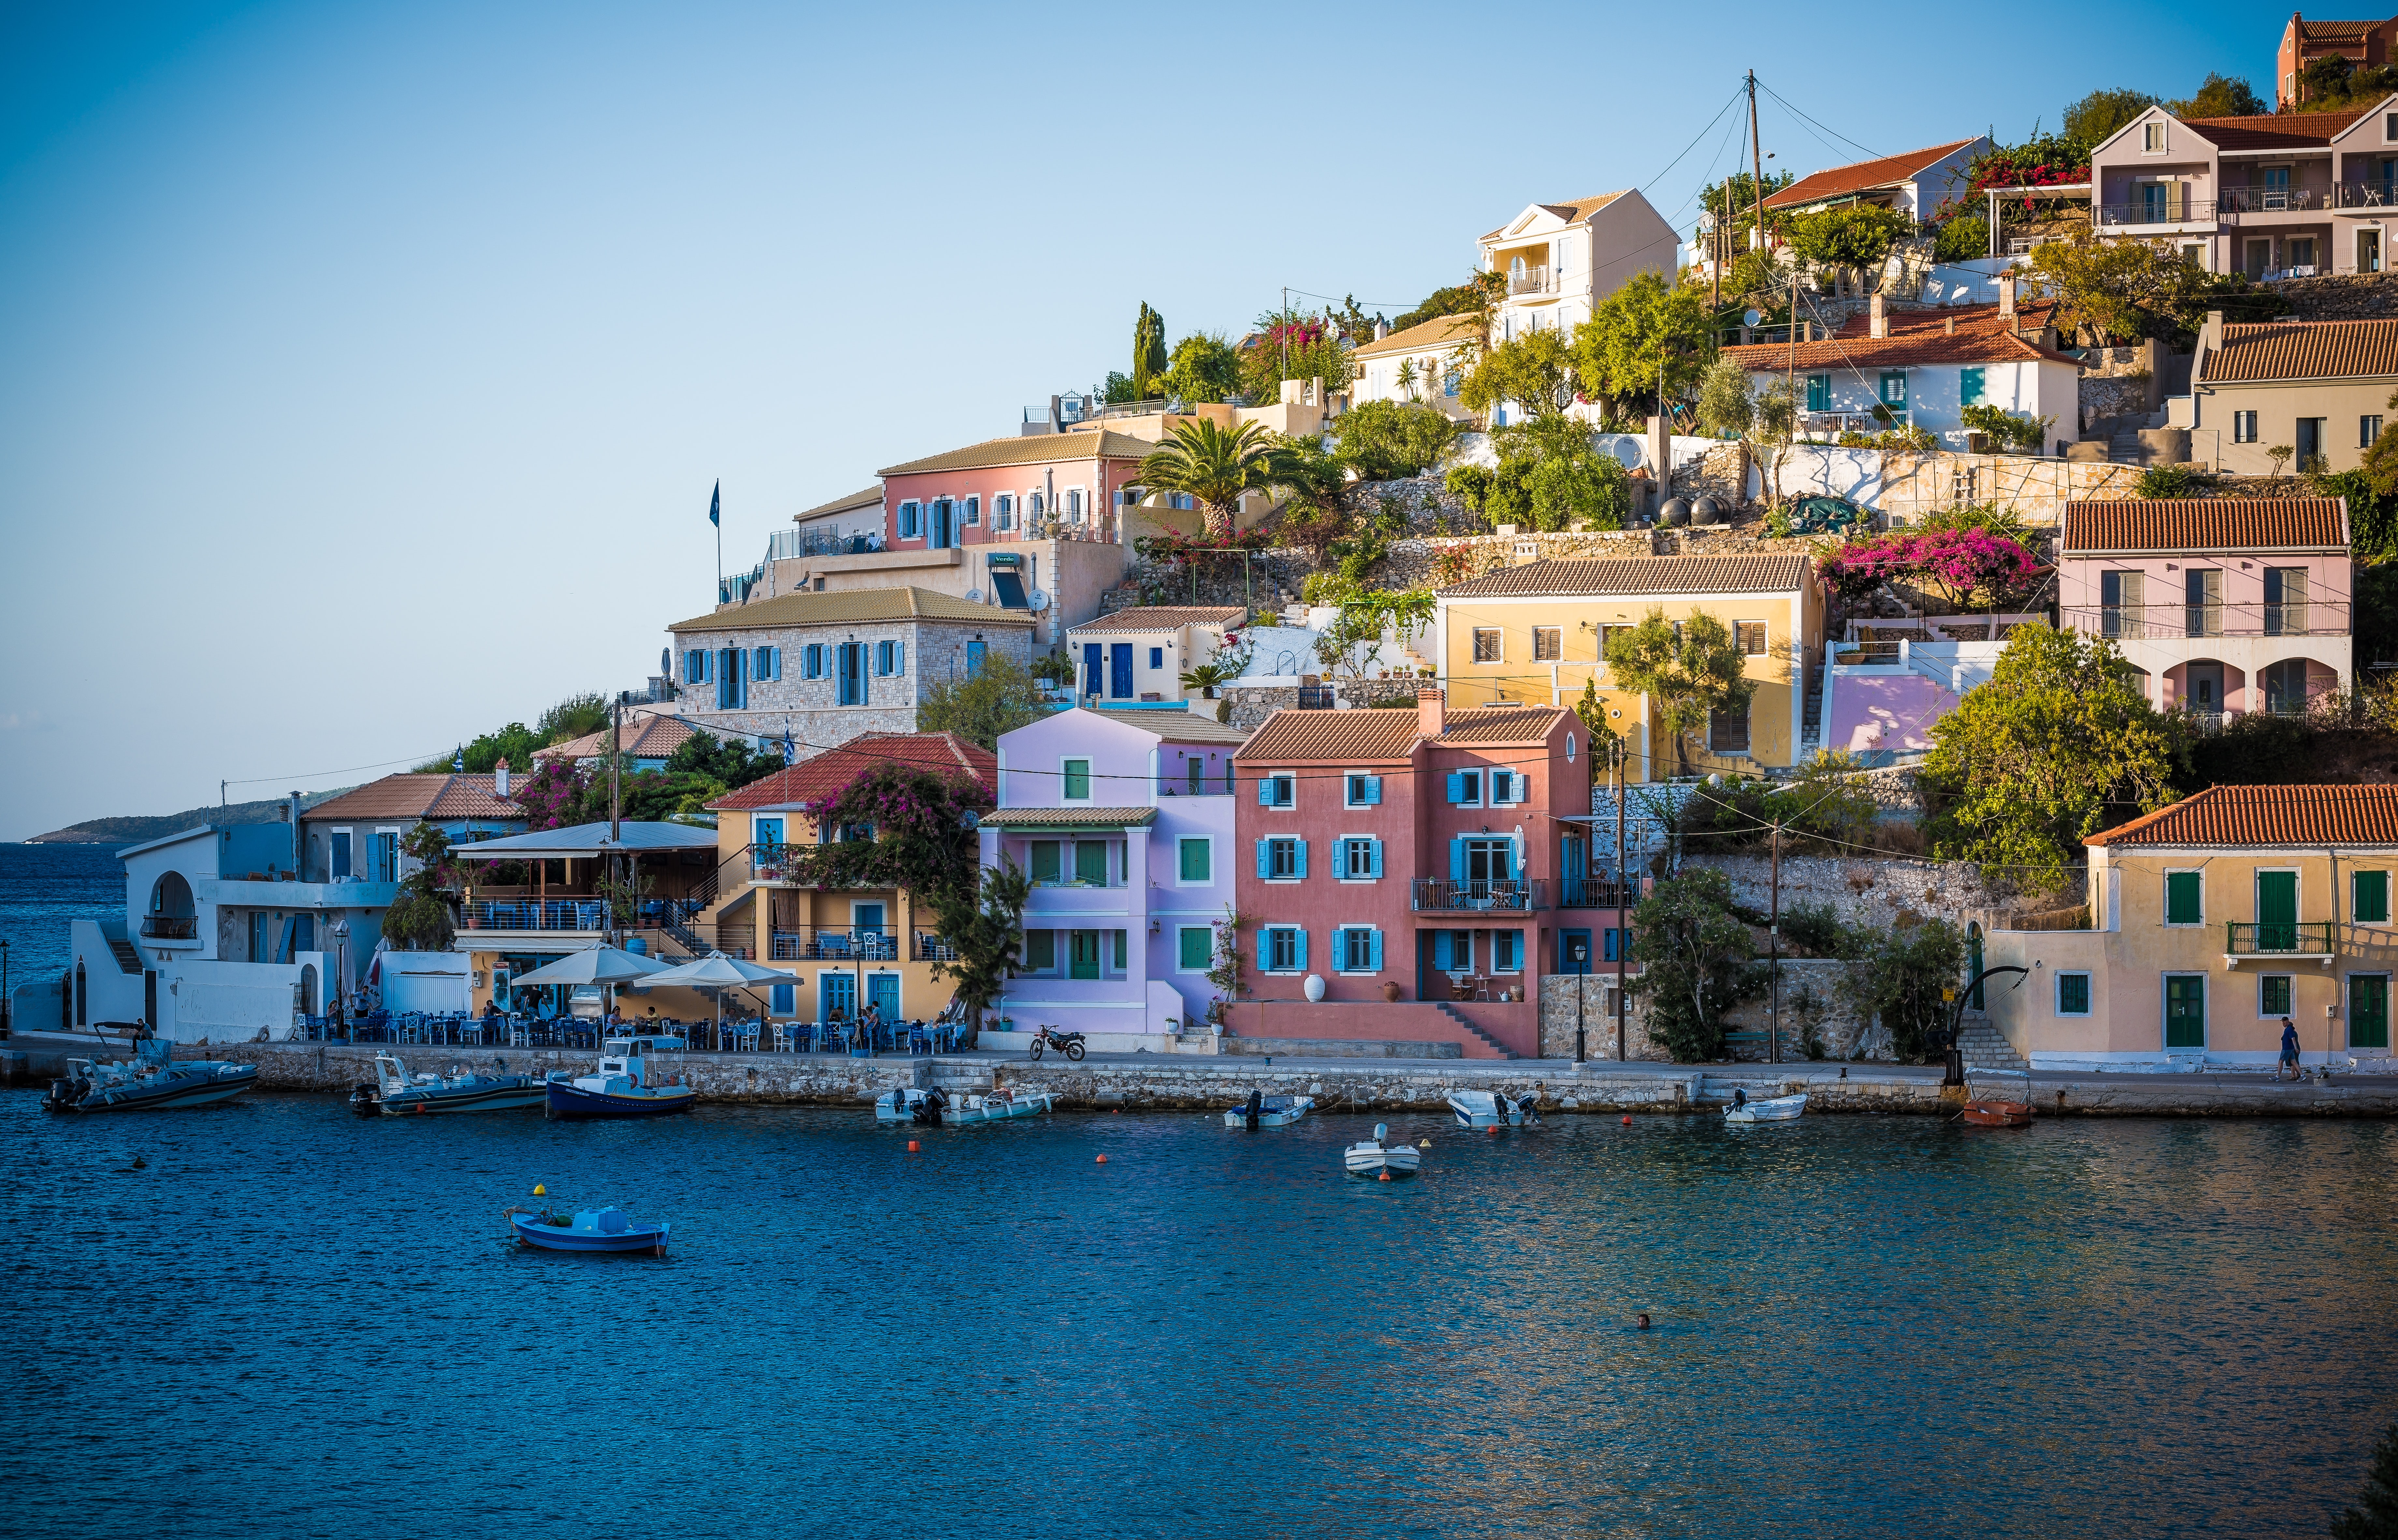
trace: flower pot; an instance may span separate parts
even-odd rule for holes
[[[1402,987],[1394,980],[1386,980],[1382,986],[1383,999],[1389,1003],[1397,1003],[1402,997]]]

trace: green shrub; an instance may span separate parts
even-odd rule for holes
[[[1833,957],[1843,955],[1850,946],[1850,933],[1831,903],[1797,900],[1783,906],[1780,924],[1781,935],[1792,947],[1819,956]]]
[[[2135,489],[2137,497],[2156,499],[2181,499],[2204,496],[2215,490],[2216,482],[2212,476],[2200,467],[2185,464],[2159,464],[2145,468],[2137,479]]]

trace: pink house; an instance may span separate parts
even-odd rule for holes
[[[2064,628],[2111,640],[2149,679],[2149,697],[2161,708],[2183,708],[2211,721],[2249,711],[2290,711],[2352,681],[2351,566],[2345,501],[2337,498],[2220,498],[2068,503],[2059,550],[2059,616]]]
[[[888,549],[939,549],[1031,540],[1054,532],[1058,538],[1115,542],[1121,536],[1125,488],[1137,481],[1139,460],[1156,446],[1130,436],[1097,428],[1073,432],[994,439],[882,469],[884,538]]]

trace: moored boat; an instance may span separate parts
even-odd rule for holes
[[[1227,1128],[1253,1129],[1286,1127],[1302,1120],[1316,1105],[1311,1096],[1266,1096],[1253,1090],[1246,1102],[1225,1111],[1224,1121]]]
[[[352,1111],[362,1115],[411,1115],[516,1109],[543,1105],[546,1100],[546,1082],[526,1074],[421,1074],[411,1076],[397,1054],[377,1053],[377,1079],[356,1086],[348,1102]]]
[[[1529,1093],[1514,1101],[1486,1090],[1463,1090],[1450,1093],[1446,1101],[1461,1127],[1478,1129],[1507,1126],[1518,1127],[1540,1122],[1536,1094]]]
[[[661,1052],[680,1051],[685,1041],[676,1037],[639,1036],[605,1039],[598,1073],[575,1077],[562,1071],[552,1073],[545,1084],[547,1115],[559,1118],[626,1118],[653,1116],[687,1111],[696,1102],[696,1091],[687,1085],[667,1083],[658,1062]]]
[[[1781,1121],[1798,1118],[1803,1114],[1808,1099],[1807,1093],[1799,1093],[1761,1101],[1747,1101],[1745,1090],[1736,1089],[1734,1104],[1726,1108],[1723,1116],[1728,1123],[1750,1123]]]
[[[2028,1127],[2034,1118],[2030,1099],[2028,1072],[1969,1066],[1964,1070],[1968,1099],[1960,1111],[1961,1120],[1970,1125],[1983,1127]],[[2014,1087],[1993,1087],[1991,1091],[1976,1094],[1973,1084],[1975,1077],[2018,1077],[2023,1083],[2020,1098],[2007,1094]]]
[[[135,1040],[131,1060],[67,1060],[67,1075],[52,1082],[43,1100],[44,1109],[56,1113],[94,1113],[173,1109],[222,1101],[238,1096],[257,1083],[257,1066],[209,1060],[171,1061],[165,1045],[146,1035]]]
[[[611,1208],[568,1213],[546,1210],[537,1215],[511,1209],[507,1215],[519,1243],[543,1250],[581,1252],[646,1252],[664,1255],[671,1227],[664,1222],[636,1222],[620,1209]]]
[[[1349,1145],[1344,1152],[1344,1166],[1350,1175],[1374,1178],[1397,1179],[1417,1175],[1421,1160],[1420,1151],[1402,1142],[1394,1145],[1388,1143],[1388,1125],[1377,1123],[1371,1140]]]

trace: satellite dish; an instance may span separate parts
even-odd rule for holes
[[[1744,325],[1753,329],[1761,324],[1762,317],[1760,312],[1752,307],[1744,312],[1743,320]]]
[[[965,597],[968,602],[977,604],[984,602],[985,597],[983,590],[978,588],[970,588]]]
[[[1044,591],[1035,588],[1030,593],[1029,601],[1031,609],[1037,613],[1045,610],[1049,603],[1049,598]]]

